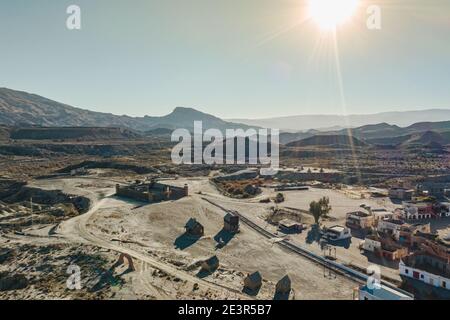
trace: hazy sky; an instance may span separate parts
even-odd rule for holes
[[[75,106],[98,111],[134,115],[165,115],[178,106],[191,107],[226,118],[255,118],[301,114],[373,113],[385,111],[431,108],[450,108],[450,0],[361,0],[361,5],[353,20],[338,30],[339,57],[346,108],[343,108],[337,71],[332,33],[323,33],[313,21],[301,22],[305,12],[304,0],[7,0],[0,0],[0,86],[34,93]],[[380,4],[382,11],[382,30],[370,32],[366,27],[366,9],[369,3]],[[72,32],[66,28],[66,8],[72,4],[80,5],[82,12],[82,30]]]

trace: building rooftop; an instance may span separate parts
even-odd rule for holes
[[[347,213],[347,216],[354,215],[354,216],[363,217],[367,217],[372,215],[366,212],[358,211],[354,211],[356,212],[351,212]]]
[[[210,258],[205,261],[206,264],[210,266],[214,266],[218,264],[219,262],[219,260],[217,256],[214,256]]]
[[[252,282],[257,283],[261,282],[262,281],[262,277],[260,273],[257,271],[253,273],[248,275],[248,277]]]
[[[336,225],[331,227],[330,227],[326,229],[327,232],[340,233],[341,233],[348,229],[347,228],[342,226]]]
[[[386,220],[382,220],[385,222],[394,224],[399,225],[404,225],[405,223],[404,221],[396,219],[384,219]]]
[[[131,184],[126,187],[138,191],[144,192],[148,190],[152,191],[156,191],[163,192],[167,190],[167,188],[177,188],[177,187],[170,185],[158,182],[156,180],[146,181],[137,180]]]
[[[417,253],[409,256],[402,259],[403,263],[408,267],[421,270],[432,274],[448,278],[450,278],[450,269],[448,266],[448,262],[447,260],[434,255],[429,254],[425,252],[423,253]],[[442,268],[436,267],[435,261],[439,261],[448,267]]]
[[[423,207],[427,207],[433,204],[430,202],[403,202],[403,205],[406,206],[410,206]]]
[[[403,247],[394,243],[382,243],[382,249],[389,252],[396,252],[398,250],[402,249]]]
[[[378,289],[371,289],[366,285],[361,287],[360,288],[361,291],[364,291],[377,298],[381,300],[412,300],[413,296],[410,294],[405,292],[405,293],[385,286],[383,285]]]
[[[185,227],[189,229],[191,229],[195,227],[197,225],[202,225],[194,218],[190,218],[188,222],[186,223]]]
[[[287,219],[286,219],[279,221],[279,226],[285,227],[288,228],[294,227],[300,224],[300,223]]]
[[[224,218],[225,221],[232,222],[230,221],[236,218],[238,218],[238,216],[234,214],[230,213],[227,213]]]
[[[286,275],[281,279],[279,280],[277,284],[283,286],[290,286],[291,284],[291,280],[289,276],[287,275]]]
[[[415,236],[417,236],[430,240],[434,241],[438,240],[439,236],[438,234],[432,233],[426,233],[419,231],[418,230],[415,234]]]

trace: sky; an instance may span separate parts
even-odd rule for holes
[[[357,11],[351,19],[337,28],[336,32],[325,31],[314,21],[304,19],[308,11],[307,0],[17,0],[0,0],[0,86],[35,93],[60,102],[95,111],[136,116],[169,114],[176,106],[190,107],[225,118],[262,118],[306,114],[363,114],[394,111],[450,107],[450,0],[361,0]],[[382,13],[381,30],[368,30],[366,26],[366,8],[371,4],[379,5]],[[81,7],[81,30],[66,29],[67,7],[73,3]]]

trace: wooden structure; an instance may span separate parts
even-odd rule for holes
[[[285,275],[276,285],[276,294],[286,295],[290,293],[292,288],[291,287],[291,280],[288,275]]]
[[[211,273],[215,271],[219,266],[219,260],[217,256],[214,256],[204,261],[201,268],[203,271]]]
[[[285,220],[281,220],[278,224],[278,229],[282,232],[288,234],[300,233],[303,229],[303,224],[287,219],[283,219]]]
[[[197,237],[200,237],[204,235],[204,228],[195,218],[191,218],[186,224],[185,226],[186,234]]]
[[[239,232],[239,216],[231,213],[227,213],[224,218],[224,230],[227,231],[231,233],[235,233]]]
[[[136,181],[132,184],[126,186],[116,185],[116,195],[122,197],[128,198],[136,200],[150,203],[154,203],[173,200],[178,200],[189,195],[189,189],[187,185],[183,187],[179,187],[165,184],[151,180],[150,182],[146,182]]]
[[[244,279],[244,287],[252,291],[257,291],[262,285],[262,278],[259,272],[258,271],[251,274],[246,275],[248,276]]]

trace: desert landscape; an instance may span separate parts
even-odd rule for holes
[[[280,311],[303,316],[311,306],[314,312],[339,314],[332,300],[347,309],[340,314],[365,315],[369,309],[351,312],[342,301],[374,301],[450,300],[450,91],[449,0],[332,0],[160,1],[152,0],[116,1],[13,1],[0,3],[0,107],[0,302],[66,300],[61,314],[51,306],[42,313],[60,315],[74,309],[90,314],[84,306],[90,302],[141,300],[145,314],[160,311],[161,315],[197,318],[256,316],[278,317]],[[115,303],[100,309],[130,317],[131,308]],[[13,315],[24,310],[39,313],[34,307],[13,306]],[[405,316],[410,307],[396,308]]]
[[[335,243],[326,240],[324,232],[335,225],[346,226],[349,212],[364,210],[370,214],[388,216],[403,210],[403,203],[390,197],[390,188],[399,185],[411,188],[424,181],[446,181],[450,175],[448,144],[445,138],[450,127],[449,122],[430,123],[394,130],[407,135],[403,138],[388,135],[384,124],[353,129],[353,142],[339,133],[321,132],[292,142],[292,133],[282,133],[280,146],[281,168],[275,176],[260,176],[260,166],[242,165],[175,165],[170,161],[171,140],[169,127],[163,127],[148,132],[112,127],[47,127],[43,126],[3,127],[0,203],[1,275],[0,295],[4,299],[294,299],[354,299],[358,288],[365,283],[369,266],[379,265],[382,282],[387,286],[412,290],[398,271],[398,265],[363,254],[364,235],[358,236],[355,231],[349,242]],[[322,198],[328,199],[331,209],[317,224],[309,204]],[[444,237],[449,233],[447,218],[429,219],[433,231]],[[184,112],[200,119],[210,126],[218,123],[207,123],[213,117],[191,110],[176,109],[174,113]],[[228,232],[226,219],[228,215],[239,217],[238,232]],[[70,288],[73,265],[78,269],[80,286],[75,290]],[[280,296],[278,285],[287,276],[289,280],[289,294]],[[248,291],[248,278],[257,273],[257,290]],[[190,224],[201,226],[202,233],[194,236],[187,233]],[[302,227],[293,233],[280,229],[285,225]],[[205,273],[205,261],[214,260],[214,268]],[[373,140],[375,136],[383,136],[383,144]]]

